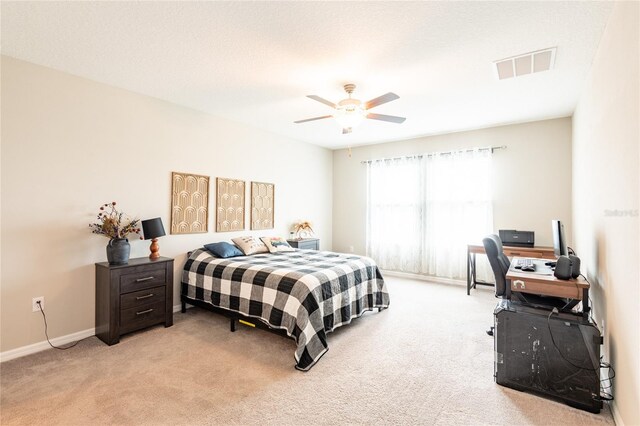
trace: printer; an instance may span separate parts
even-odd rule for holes
[[[534,231],[503,230],[499,230],[499,236],[504,246],[527,247],[534,247]]]

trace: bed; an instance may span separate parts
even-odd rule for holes
[[[374,309],[380,311],[389,307],[389,297],[384,280],[374,261],[368,257],[313,250],[298,250],[291,252],[269,253],[223,259],[215,257],[206,249],[198,249],[190,253],[183,269],[181,284],[181,299],[183,312],[187,303],[228,315],[232,320],[232,332],[235,319],[254,319],[294,339],[298,345],[294,356],[298,370],[308,371],[328,350],[327,333]]]

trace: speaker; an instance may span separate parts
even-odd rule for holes
[[[580,270],[581,262],[579,258],[577,256],[573,255],[569,255],[569,259],[570,259],[572,263],[571,274],[572,278],[578,278],[580,275]]]
[[[573,266],[572,267],[573,261],[567,256],[563,255],[558,257],[555,268],[554,275],[557,279],[567,280],[572,278]]]

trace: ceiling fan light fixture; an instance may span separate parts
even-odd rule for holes
[[[343,129],[348,128],[352,129],[358,126],[366,117],[367,111],[360,106],[360,101],[349,99],[345,101],[353,101],[349,102],[342,101],[336,108],[334,117]]]

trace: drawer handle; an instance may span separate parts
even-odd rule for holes
[[[519,256],[522,254],[518,252],[511,252],[511,255],[514,256]]]
[[[140,300],[152,297],[155,295],[152,293],[149,294],[144,296],[140,296],[136,297],[136,300]]]
[[[153,275],[148,277],[136,279],[136,282],[142,282],[154,279]]]
[[[521,280],[514,280],[513,284],[515,289],[518,289],[518,287],[521,289],[525,289],[525,282]]]
[[[136,315],[141,315],[153,312],[155,310],[153,309],[148,309],[143,311],[137,312],[136,311]]]

